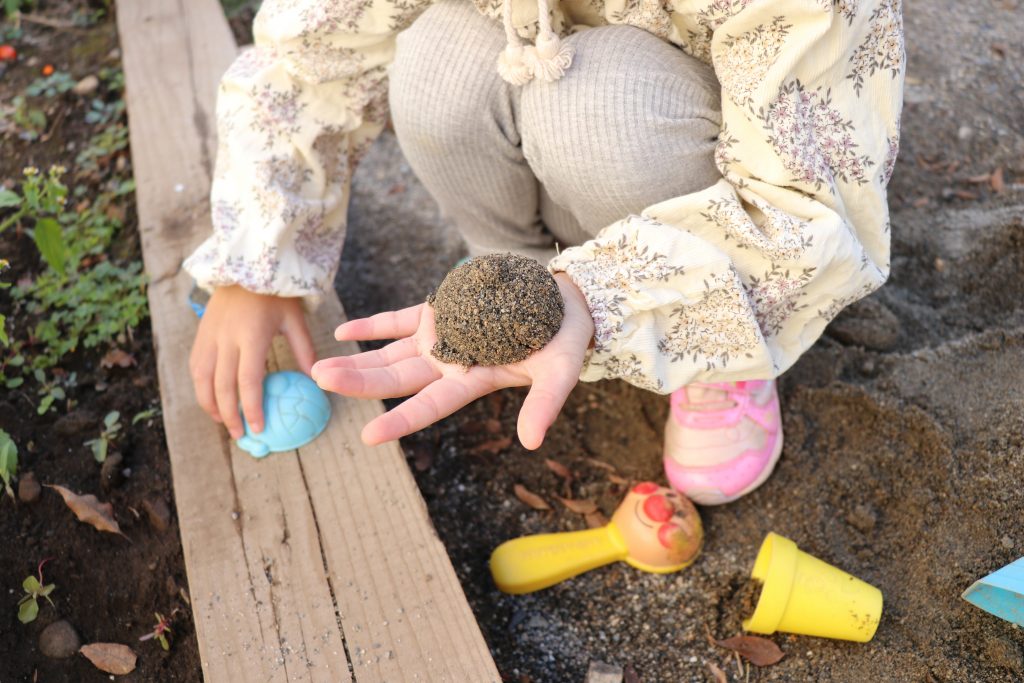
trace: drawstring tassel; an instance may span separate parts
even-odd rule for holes
[[[525,48],[521,45],[508,44],[499,56],[497,66],[498,73],[505,81],[515,86],[525,85],[532,77],[531,71],[525,60]]]
[[[571,45],[562,42],[556,34],[548,33],[537,38],[536,45],[533,49],[527,48],[525,56],[525,60],[534,77],[543,82],[553,82],[561,78],[571,65],[573,56],[573,49]]]

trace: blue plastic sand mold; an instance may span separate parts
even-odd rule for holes
[[[969,602],[992,614],[1017,625],[1024,626],[1024,556],[1016,561],[977,581],[963,593],[962,597]]]
[[[245,435],[236,441],[238,446],[260,459],[270,453],[294,450],[312,441],[325,429],[331,414],[330,403],[325,393],[306,375],[293,371],[281,371],[268,374],[263,381],[263,404],[265,427],[261,433],[253,434],[243,416]]]

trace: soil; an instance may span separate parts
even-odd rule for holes
[[[534,259],[507,253],[481,256],[472,259],[451,271],[427,300],[434,310],[437,339],[431,353],[441,361],[465,366],[478,365],[504,365],[520,362],[547,344],[560,329],[564,311],[564,303],[556,282],[547,269]]]
[[[959,596],[973,581],[1024,555],[1024,395],[1024,166],[1024,44],[1024,13],[1018,0],[977,4],[953,0],[907,0],[904,4],[909,60],[902,149],[890,189],[893,255],[891,282],[864,303],[851,307],[780,382],[786,442],[776,473],[755,493],[725,507],[701,508],[707,536],[701,557],[678,575],[650,575],[618,562],[532,595],[508,596],[495,590],[486,565],[490,552],[503,541],[526,534],[586,528],[584,519],[561,506],[535,512],[514,497],[516,483],[548,499],[564,494],[562,480],[543,464],[553,458],[574,471],[573,497],[594,499],[609,517],[626,490],[596,459],[631,481],[664,481],[660,460],[667,399],[616,381],[578,385],[539,452],[526,451],[515,440],[516,419],[525,391],[511,390],[479,400],[443,422],[402,441],[423,494],[500,670],[509,682],[582,682],[591,660],[617,664],[647,683],[709,682],[708,661],[726,670],[729,681],[747,681],[728,652],[708,644],[706,633],[722,639],[738,634],[743,615],[735,602],[766,532],[774,531],[795,540],[801,548],[882,589],[886,605],[876,637],[866,645],[786,635],[771,636],[787,654],[775,667],[749,669],[749,681],[931,683],[1024,681],[1024,631],[965,603]],[[351,317],[413,305],[466,252],[410,170],[390,133],[385,135],[356,172],[348,233],[337,289]],[[1003,167],[1002,193],[978,178]]]
[[[0,588],[5,597],[0,606],[0,681],[90,682],[110,680],[83,657],[48,659],[39,649],[40,634],[50,625],[66,619],[84,642],[116,642],[128,645],[139,655],[136,671],[117,680],[199,682],[202,677],[191,614],[162,423],[159,416],[131,425],[132,416],[160,405],[152,340],[148,321],[116,344],[136,361],[133,368],[103,368],[98,361],[110,348],[77,351],[59,368],[66,373],[77,373],[77,383],[53,412],[38,416],[36,386],[31,380],[15,390],[0,389],[0,425],[19,445],[19,470],[27,502],[15,502],[0,494]],[[113,15],[88,28],[55,29],[25,20],[22,37],[12,40],[20,59],[0,73],[0,102],[9,102],[49,64],[79,79],[120,63]],[[10,135],[2,139],[4,154],[0,156],[0,182],[20,182],[22,167],[64,164],[74,176],[76,154],[100,128],[84,122],[91,98],[68,93],[46,101],[52,126],[44,139],[29,143]],[[58,484],[111,503],[125,537],[97,531],[77,521],[55,490],[44,488],[32,495],[32,479],[41,484]],[[42,269],[32,238],[13,229],[0,236],[0,255],[12,262],[2,279],[13,283]],[[101,468],[84,442],[99,435],[103,417],[111,410],[120,411],[124,434],[115,444],[123,463],[116,472],[108,470],[105,488]],[[55,584],[52,607],[42,599],[38,619],[24,626],[16,617],[23,579],[36,573],[38,563],[46,558],[44,581]],[[140,258],[133,196],[125,197],[126,226],[118,240],[116,259],[126,261]],[[105,8],[107,2],[36,2],[33,13],[60,21],[70,21],[74,13]],[[93,192],[103,191],[113,169],[119,168],[130,178],[130,153],[126,150],[101,161],[101,171],[93,177],[77,179]],[[14,304],[7,290],[0,290],[0,310],[8,314],[11,339],[27,339],[34,321]],[[154,613],[174,614],[171,650],[165,653],[156,641],[138,642],[138,638],[154,628]],[[168,526],[162,532],[146,518],[148,509],[169,509]]]

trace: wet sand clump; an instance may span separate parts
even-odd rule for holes
[[[507,253],[476,257],[451,271],[438,288],[427,300],[434,308],[437,340],[431,353],[441,361],[465,366],[478,365],[501,365],[519,362],[548,343],[560,329],[564,311],[564,302],[554,278],[539,262],[529,258]]]

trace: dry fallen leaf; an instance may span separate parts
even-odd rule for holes
[[[608,476],[609,482],[620,485],[628,485],[629,481],[625,478],[615,474],[609,472]]]
[[[715,664],[711,662],[707,662],[708,667],[715,679],[716,683],[728,683],[727,677],[724,671],[719,667]]]
[[[62,486],[56,485],[47,485],[47,487],[56,490],[62,497],[67,505],[80,521],[91,525],[98,530],[123,535],[113,515],[113,509],[111,503],[100,503],[95,495],[79,495]]]
[[[95,643],[82,646],[79,652],[88,659],[99,669],[107,673],[118,675],[128,674],[135,669],[137,657],[133,650],[126,645],[114,643]]]
[[[101,366],[105,368],[111,368],[115,366],[122,368],[126,368],[136,364],[135,357],[119,348],[115,348],[106,353],[100,360]]]
[[[520,484],[514,485],[514,492],[517,498],[524,503],[535,510],[550,510],[551,508],[544,499],[530,491]]]
[[[1005,189],[1004,173],[1002,167],[998,167],[991,175],[990,184],[993,191],[997,193],[1002,193]]]
[[[557,496],[555,496],[562,504],[570,510],[576,513],[585,515],[593,513],[597,510],[597,503],[591,500],[577,500],[564,498]]]
[[[714,640],[715,644],[738,653],[756,666],[770,666],[780,661],[784,656],[784,652],[771,640],[757,636],[747,635],[741,635],[723,640]]]
[[[469,449],[469,453],[475,455],[479,455],[483,453],[494,455],[509,447],[512,443],[512,436],[506,436],[486,441]]]
[[[573,478],[573,474],[567,467],[556,461],[551,459],[545,459],[545,464],[547,468],[563,479],[570,480]]]
[[[585,518],[588,528],[601,528],[607,526],[609,522],[608,518],[599,510],[585,515]]]
[[[594,458],[586,458],[587,462],[595,466],[600,468],[611,472],[615,472],[616,468],[610,464]]]

